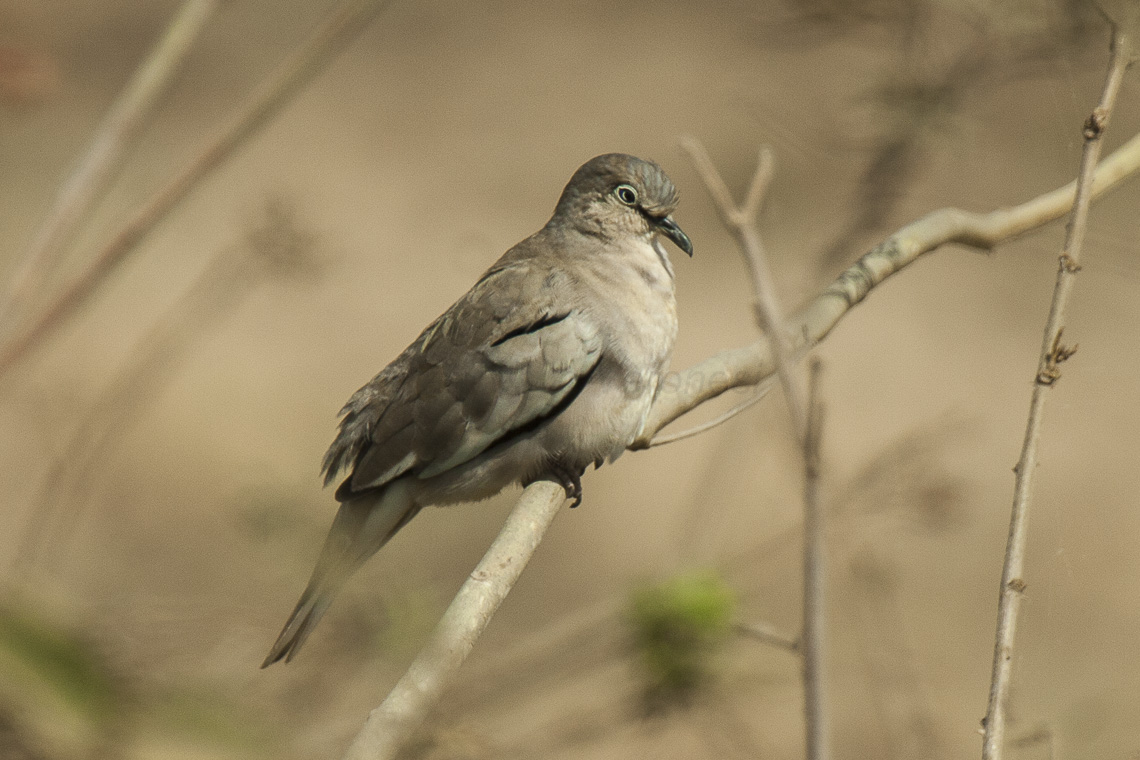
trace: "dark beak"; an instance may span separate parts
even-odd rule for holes
[[[693,246],[691,240],[687,236],[670,216],[656,220],[655,224],[658,231],[672,241],[679,248],[691,257],[693,254]]]

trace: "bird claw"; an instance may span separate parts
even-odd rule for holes
[[[579,471],[560,464],[556,464],[543,476],[534,480],[545,479],[549,480],[564,488],[567,498],[573,500],[570,509],[578,507],[582,501],[583,492],[581,478],[585,471],[585,467]]]

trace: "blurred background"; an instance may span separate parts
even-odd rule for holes
[[[762,143],[774,147],[778,169],[761,222],[785,305],[802,305],[873,244],[903,224],[944,205],[984,211],[1021,202],[1072,180],[1081,150],[1080,127],[1101,91],[1109,30],[1093,6],[1077,0],[765,0],[761,2],[394,2],[156,227],[60,331],[0,378],[0,758],[336,758],[403,671],[517,497],[424,512],[357,576],[293,664],[257,669],[302,589],[336,506],[317,473],[341,404],[463,293],[506,248],[542,226],[573,169],[597,153],[624,151],[661,162],[684,196],[676,217],[695,243],[696,257],[675,256],[681,324],[674,368],[756,339],[745,269],[677,139],[699,137],[734,190],[743,193]],[[798,655],[740,632],[738,624],[761,624],[796,638],[799,627],[801,465],[779,394],[703,436],[626,457],[586,477],[584,506],[562,515],[407,758],[801,758],[801,693]],[[1063,230],[1059,221],[989,255],[953,246],[932,253],[874,291],[825,341],[825,490],[830,526],[829,657],[835,757],[946,758],[976,754],[987,695],[997,594],[1016,462]],[[1011,756],[1135,758],[1140,750],[1140,563],[1134,550],[1140,530],[1140,362],[1136,182],[1096,203],[1064,339],[1081,347],[1050,398],[1034,505],[1011,723]],[[181,6],[176,0],[0,1],[0,281],[8,282],[104,114]],[[27,309],[43,308],[159,189],[195,157],[333,7],[329,0],[227,0],[213,13],[117,176]],[[1140,129],[1140,86],[1131,72],[1109,130],[1105,154]],[[736,390],[677,424],[705,419],[746,397]]]

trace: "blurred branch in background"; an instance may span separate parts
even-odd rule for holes
[[[80,519],[83,504],[106,458],[177,374],[194,344],[227,319],[255,288],[266,282],[289,280],[309,281],[320,274],[316,237],[305,226],[290,203],[280,197],[268,200],[260,217],[251,224],[246,239],[219,252],[185,294],[169,308],[135,347],[122,368],[91,407],[49,469],[26,526],[14,563],[17,574],[27,577],[37,565],[49,567],[53,558],[67,554],[66,547],[73,527]]]
[[[220,0],[186,0],[154,50],[135,72],[125,89],[112,104],[75,169],[60,188],[47,217],[41,224],[28,248],[22,253],[11,279],[0,295],[0,338],[9,339],[17,321],[28,316],[26,312],[39,295],[50,273],[58,264],[78,227],[101,198],[120,170],[139,134],[152,117],[161,97],[181,68],[197,37],[218,6]]]
[[[198,183],[233,155],[246,139],[271,120],[295,94],[392,0],[344,0],[240,107],[232,120],[199,155],[192,160],[161,190],[142,207],[91,260],[87,268],[48,301],[31,320],[31,324],[20,329],[0,346],[0,378],[44,343],[95,294],[105,280]]]
[[[895,560],[899,550],[892,541],[911,541],[914,534],[938,535],[963,524],[962,510],[967,501],[964,481],[946,468],[944,450],[950,440],[964,437],[969,428],[959,420],[942,419],[905,434],[875,454],[858,472],[834,489],[839,498],[829,509],[836,566],[846,569],[845,578],[856,589],[835,594],[839,607],[855,619],[859,642],[857,647],[866,667],[869,698],[879,715],[886,757],[896,760],[939,760],[947,756],[932,701],[922,681],[916,653],[907,632],[913,627],[903,616],[904,593]]]
[[[846,558],[849,579],[858,591],[844,602],[855,614],[860,640],[859,651],[863,660],[868,681],[868,694],[879,714],[886,750],[885,757],[895,760],[944,760],[947,752],[938,732],[938,724],[930,696],[925,690],[918,668],[916,655],[907,637],[908,623],[902,612],[903,604],[897,567],[869,543],[855,552],[848,551]]]
[[[940,136],[952,131],[962,103],[978,99],[997,85],[1029,76],[1056,60],[1058,53],[1079,51],[1101,27],[1098,15],[1087,0],[1021,0],[1016,3],[977,3],[960,0],[932,3],[891,0],[785,0],[796,21],[827,32],[827,37],[855,37],[869,28],[885,30],[894,44],[885,70],[854,97],[853,107],[864,115],[854,123],[841,124],[841,150],[863,152],[868,155],[854,194],[849,218],[824,246],[817,263],[828,274],[843,266],[868,237],[885,229],[912,186],[922,178]],[[947,27],[960,33],[948,36]]]
[[[1076,50],[1101,28],[1095,13],[1087,2],[1057,2],[1053,0],[1026,0],[1016,3],[988,3],[853,2],[849,0],[800,0],[794,4],[805,21],[847,36],[870,22],[891,29],[891,38],[901,41],[887,71],[857,96],[865,121],[845,126],[843,150],[859,149],[870,153],[853,198],[853,210],[847,223],[835,233],[819,258],[819,266],[827,273],[847,263],[849,255],[870,235],[882,231],[929,163],[937,137],[955,129],[954,120],[964,102],[977,99],[997,84],[1023,77],[1056,56],[1058,50]],[[962,29],[953,43],[946,33],[948,22]]]
[[[1087,229],[1089,209],[1094,191],[1094,177],[1102,143],[1126,70],[1132,62],[1131,30],[1113,24],[1109,65],[1100,99],[1083,127],[1084,146],[1079,167],[1071,218],[1068,224],[1045,329],[1021,454],[1015,468],[1015,488],[1007,543],[1001,579],[992,673],[987,712],[984,722],[983,760],[999,760],[1003,755],[1017,621],[1025,588],[1024,571],[1029,511],[1046,400],[1060,375],[1059,365],[1071,357],[1076,350],[1061,344],[1066,309],[1080,264],[1082,247]]]

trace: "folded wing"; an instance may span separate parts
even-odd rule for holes
[[[351,399],[345,407],[339,433],[325,459],[326,481],[333,479],[341,468],[355,468],[336,493],[339,500],[378,487],[408,473],[426,479],[464,464],[491,447],[531,431],[567,406],[588,380],[602,355],[602,340],[590,317],[575,306],[571,284],[555,271],[536,271],[537,262],[516,262],[489,271],[473,289],[435,322],[398,358]]]

